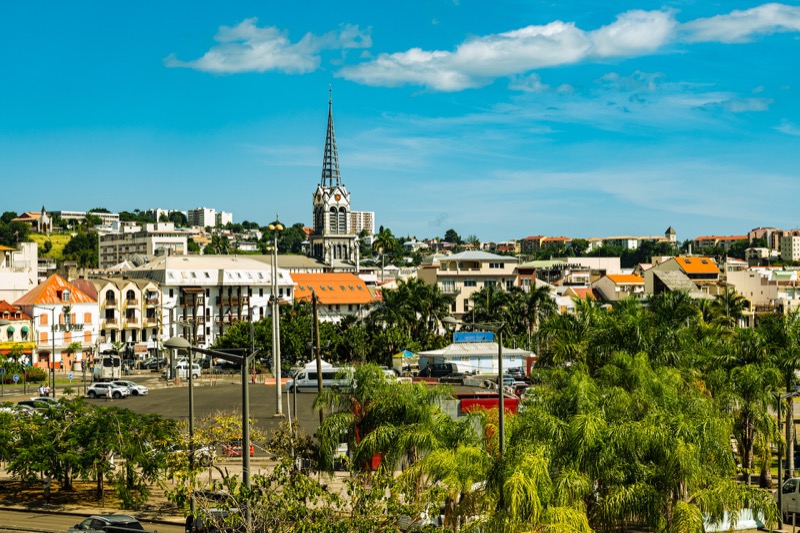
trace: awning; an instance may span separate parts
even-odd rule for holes
[[[29,330],[30,329],[26,326],[24,326],[21,328],[21,332],[23,333],[27,333]]]
[[[10,335],[14,333],[15,332],[15,328],[12,326],[8,326],[7,331],[8,334]]]

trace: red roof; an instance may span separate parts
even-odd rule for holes
[[[85,303],[96,303],[96,300],[92,298],[82,291],[58,275],[54,274],[17,300],[14,304],[18,306],[31,306],[39,304],[62,304]],[[69,301],[63,299],[65,289],[70,292]]]
[[[0,319],[12,321],[29,321],[32,319],[18,307],[11,304],[4,300],[0,300]]]

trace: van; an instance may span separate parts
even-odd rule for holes
[[[454,363],[429,363],[426,367],[421,370],[419,374],[420,377],[431,377],[438,378],[446,376],[452,373],[458,372],[458,366]]]
[[[345,368],[327,367],[322,370],[322,387],[334,387],[344,388],[352,386],[352,368]],[[310,369],[306,368],[299,371],[291,378],[286,383],[286,390],[290,392],[294,391],[311,390],[317,390],[318,386],[318,375],[316,369]]]
[[[185,360],[180,360],[175,365],[175,376],[171,375],[170,366],[166,367],[162,373],[162,376],[168,379],[176,376],[184,379],[189,377],[189,363]],[[192,370],[191,374],[193,379],[200,377],[201,373],[201,367],[196,363],[192,363]]]

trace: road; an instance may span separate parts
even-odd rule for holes
[[[0,532],[20,531],[31,532],[52,532],[65,533],[69,527],[80,522],[83,518],[79,516],[46,512],[12,511],[0,510]],[[147,532],[156,530],[160,533],[184,533],[183,526],[142,521],[143,526]]]

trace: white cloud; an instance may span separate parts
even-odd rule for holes
[[[347,79],[368,85],[381,86],[419,85],[437,91],[456,91],[483,86],[502,76],[521,76],[533,70],[595,60],[637,56],[661,52],[670,44],[712,41],[726,43],[743,41],[755,35],[779,32],[800,31],[800,8],[781,4],[766,4],[752,9],[681,23],[677,22],[674,10],[659,10],[653,11],[633,10],[621,13],[612,24],[587,32],[568,22],[555,21],[545,25],[529,26],[516,30],[469,39],[452,50],[425,50],[414,48],[403,52],[383,53],[373,60],[341,69],[338,73]],[[522,83],[520,78],[511,84],[514,89],[528,91],[532,88]]]
[[[532,74],[522,77],[517,77],[512,80],[509,86],[510,89],[530,93],[538,93],[543,92],[549,89],[548,85],[542,83],[540,76],[537,74]]]
[[[662,11],[650,11],[634,10],[619,15],[614,23],[591,32],[589,36],[593,44],[592,55],[600,57],[621,57],[649,53],[659,49],[670,40],[678,24],[674,18],[672,12]]]
[[[368,48],[371,44],[371,38],[368,32],[363,32],[358,26],[344,25],[338,30],[319,36],[308,33],[294,44],[288,38],[286,32],[274,27],[257,27],[257,18],[249,18],[232,27],[221,26],[215,38],[218,43],[198,59],[190,61],[181,61],[173,53],[164,60],[166,67],[184,67],[212,73],[227,74],[246,72],[262,72],[274,70],[295,74],[301,74],[316,70],[320,63],[319,52],[324,49]]]
[[[800,136],[800,127],[797,125],[787,120],[783,120],[780,125],[775,128],[776,130],[788,135],[795,136]]]
[[[800,31],[800,7],[771,3],[745,10],[735,11],[728,14],[690,21],[683,25],[682,30],[688,42],[719,42],[728,43],[745,42],[751,39],[756,35],[783,32],[795,32]]]

